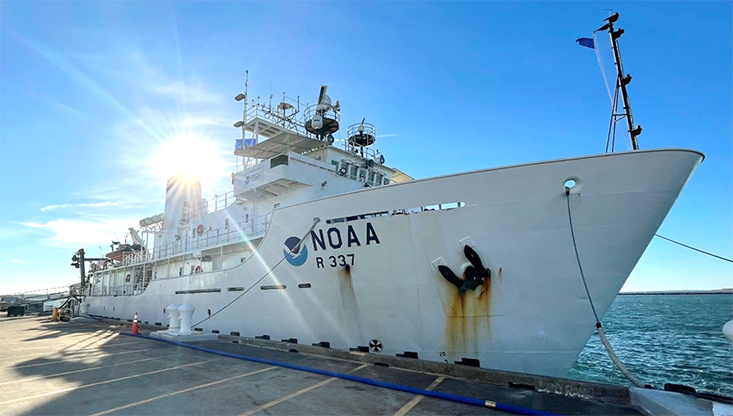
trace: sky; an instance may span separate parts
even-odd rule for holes
[[[407,2],[399,3],[321,2],[317,3],[193,2],[0,2],[0,294],[62,286],[79,280],[77,269],[70,267],[70,256],[83,246],[91,257],[107,253],[111,239],[121,240],[140,219],[162,212],[166,179],[177,171],[200,166],[205,197],[228,192],[234,164],[233,145],[240,132],[231,125],[241,117],[242,107],[232,98],[244,90],[245,70],[249,69],[249,95],[278,102],[283,93],[314,103],[321,84],[327,84],[330,97],[341,102],[344,127],[365,117],[378,128],[378,146],[391,165],[416,178],[551,159],[603,153],[610,114],[609,99],[594,51],[577,45],[574,39],[591,36],[612,9],[622,15],[616,26],[626,29],[620,41],[625,70],[634,77],[629,89],[635,120],[644,130],[639,138],[640,148],[692,148],[707,154],[661,227],[659,234],[731,259],[733,253],[733,2]],[[733,265],[655,238],[625,285],[623,291],[733,288]],[[612,76],[613,62],[607,35],[599,32],[599,47],[608,76]]]

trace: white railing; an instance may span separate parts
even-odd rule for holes
[[[109,282],[105,285],[101,281],[92,286],[92,296],[131,296],[143,293],[150,281],[155,279],[151,263],[170,259],[194,251],[198,251],[256,239],[264,236],[270,223],[271,213],[269,213],[250,220],[241,222],[232,227],[223,227],[207,231],[194,237],[187,235],[178,241],[154,248],[151,250],[125,255],[120,263],[114,266],[103,267],[99,270],[113,269],[117,272],[122,271],[123,275],[130,275],[130,281],[119,284]],[[149,270],[151,277],[147,277]]]
[[[264,235],[270,222],[271,213],[270,213],[245,221],[240,222],[234,226],[223,227],[206,231],[202,234],[192,237],[188,234],[177,241],[160,246],[147,251],[143,251],[126,255],[121,262],[121,266],[131,266],[136,264],[165,259],[192,251],[196,251],[240,242],[255,239]]]
[[[247,113],[247,121],[251,121],[257,118],[269,121],[274,124],[301,134],[310,135],[304,128],[302,122],[296,118],[297,112],[287,115],[263,104],[258,103],[248,108]]]
[[[191,217],[193,218],[223,209],[235,203],[237,198],[234,195],[234,191],[230,191],[222,195],[216,195],[212,198],[192,208],[191,213]]]

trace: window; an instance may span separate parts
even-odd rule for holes
[[[376,185],[381,185],[383,181],[383,176],[380,172],[377,176]]]
[[[375,175],[375,173],[373,172],[369,172],[368,177],[368,181],[369,183],[373,183]]]
[[[288,155],[280,155],[276,156],[270,160],[270,167],[273,168],[282,165],[288,165]]]
[[[357,179],[358,166],[351,166],[350,173],[350,179],[354,179],[353,180]]]
[[[336,170],[338,171],[339,169],[339,162],[336,160],[331,160],[331,164],[334,165]]]

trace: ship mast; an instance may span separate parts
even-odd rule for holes
[[[628,125],[628,130],[631,140],[633,150],[639,150],[637,138],[641,133],[642,129],[641,126],[634,127],[634,124],[628,95],[627,86],[631,81],[632,78],[630,74],[624,74],[618,42],[618,37],[619,39],[625,30],[620,28],[615,30],[613,24],[619,19],[619,14],[616,13],[606,19],[607,23],[597,31],[608,30],[610,37],[614,56],[614,60],[617,71],[616,90],[616,98],[620,89],[623,102],[624,113],[620,114],[616,114],[615,110],[617,101],[614,98],[614,112],[613,117],[625,117]]]

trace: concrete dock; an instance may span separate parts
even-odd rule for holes
[[[508,414],[490,408],[474,406],[272,365],[222,356],[150,339],[119,334],[130,330],[129,322],[81,320],[69,322],[53,322],[47,317],[20,317],[0,317],[0,364],[0,414],[5,415],[202,415],[304,414],[365,415],[450,415]],[[606,393],[603,385],[565,380],[531,376],[514,382],[504,380],[512,374],[475,368],[345,351],[309,346],[222,335],[218,340],[194,343],[208,349],[347,374],[422,389],[453,394],[565,415],[646,415],[641,408],[630,403],[624,387],[611,385]],[[143,333],[157,328],[145,327]]]

